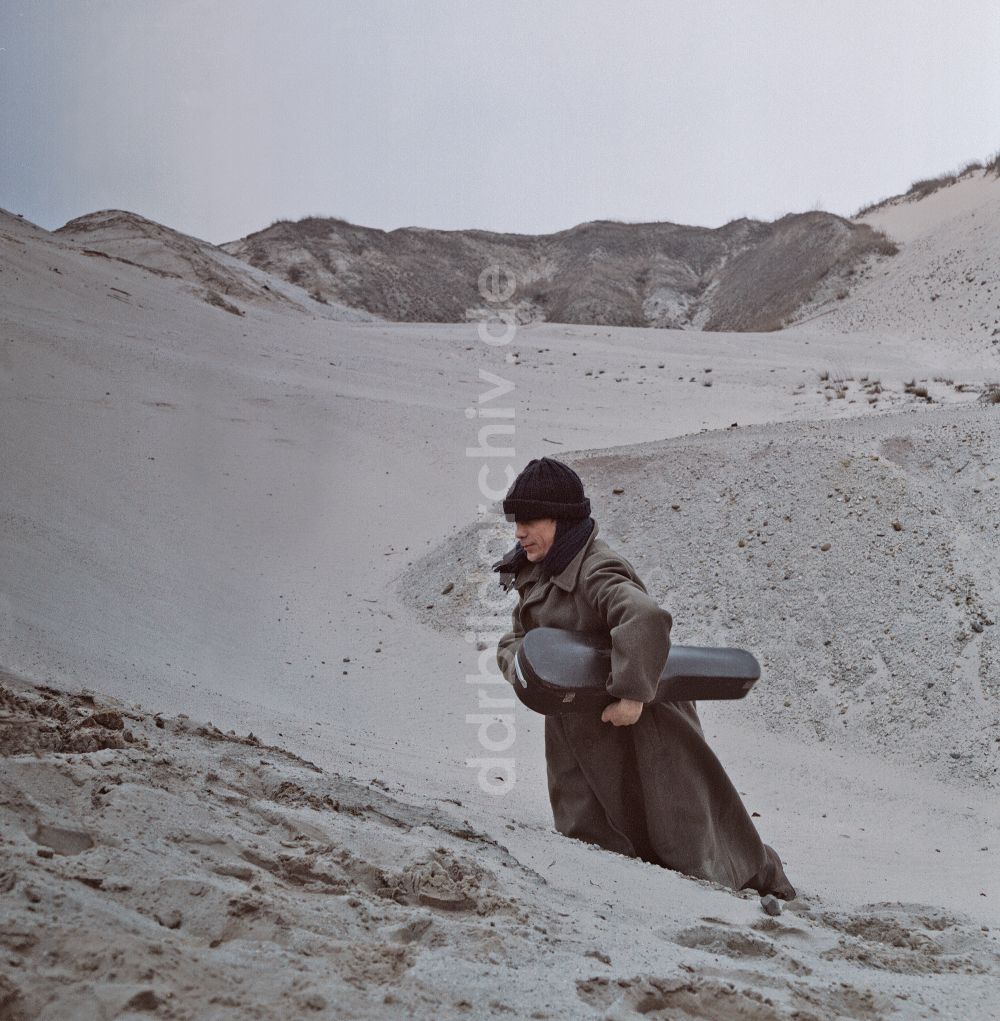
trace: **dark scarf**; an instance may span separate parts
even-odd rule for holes
[[[540,563],[543,577],[552,577],[562,572],[587,542],[596,526],[592,516],[578,521],[557,520],[556,532],[552,547]],[[502,559],[493,565],[493,571],[501,574],[500,583],[505,591],[510,589],[519,570],[529,562],[526,553],[518,542]]]

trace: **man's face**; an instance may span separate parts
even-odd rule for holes
[[[528,521],[518,521],[515,525],[515,537],[520,543],[526,554],[529,561],[534,562],[542,560],[549,551],[554,541],[556,530],[556,520],[551,518],[544,518]]]

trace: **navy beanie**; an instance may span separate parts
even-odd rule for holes
[[[541,518],[552,518],[558,520],[580,520],[589,517],[591,512],[590,501],[586,497],[581,479],[573,469],[559,461],[546,457],[531,460],[514,481],[503,502],[503,511],[510,521],[528,521]]]

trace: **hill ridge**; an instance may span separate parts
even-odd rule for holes
[[[663,221],[628,223],[609,219],[584,222],[561,231],[541,235],[410,227],[384,231],[335,218],[309,217],[296,221],[281,220],[244,238],[221,246],[226,252],[300,286],[320,300],[335,301],[397,321],[462,322],[480,315],[482,301],[476,289],[480,269],[497,262],[505,267],[519,284],[514,299],[520,321],[542,320],[581,324],[762,331],[782,328],[828,277],[840,279],[869,256],[893,254],[894,246],[876,230],[827,212],[790,213],[770,223],[741,217],[719,227],[690,226]]]

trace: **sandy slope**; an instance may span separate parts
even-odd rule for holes
[[[1000,247],[997,243],[997,225],[1000,220],[1000,177],[991,172],[975,171],[919,201],[898,197],[860,219],[898,241],[901,252],[871,268],[841,302],[828,293],[826,302],[802,313],[820,331],[896,333],[907,335],[922,345],[963,341],[968,347],[1000,348]]]
[[[874,1018],[912,1016],[986,1017],[997,977],[998,938],[952,910],[917,903],[844,904],[803,896],[780,920],[764,916],[753,897],[742,897],[510,822],[497,839],[470,825],[458,800],[420,806],[331,773],[280,749],[180,717],[151,716],[105,700],[35,689],[5,677],[0,688],[0,750],[8,767],[0,781],[5,806],[0,871],[5,910],[0,926],[0,1010],[5,1018],[256,1018],[631,1017],[746,1019]]]
[[[244,314],[241,304],[250,303],[281,308],[291,307],[300,312],[346,321],[371,321],[376,318],[369,313],[335,303],[317,303],[299,287],[234,258],[220,248],[129,212],[118,210],[105,210],[74,219],[53,233],[50,239],[70,243],[90,257],[105,257],[118,262],[142,267],[157,275],[182,281],[204,300],[233,314]]]
[[[64,689],[85,685],[121,701],[141,742],[109,752],[9,756],[3,833],[16,931],[31,929],[37,942],[8,942],[4,973],[30,1008],[40,982],[52,1016],[108,1016],[149,989],[164,1017],[288,1016],[282,990],[322,1017],[582,1016],[853,1017],[991,1016],[996,1003],[997,928],[996,689],[997,518],[996,409],[977,407],[978,389],[999,374],[991,345],[950,325],[923,342],[901,322],[862,336],[809,327],[762,336],[539,325],[522,329],[507,348],[483,345],[472,326],[352,324],[249,305],[239,317],[204,303],[180,280],[83,254],[18,220],[0,223],[0,460],[0,662],[9,673]],[[465,414],[491,386],[482,371],[513,383],[516,460],[578,450],[606,535],[624,547],[675,614],[680,639],[745,642],[766,660],[766,678],[746,704],[703,709],[714,744],[803,894],[797,911],[772,925],[754,902],[563,839],[550,831],[538,718],[516,713],[516,782],[506,798],[483,794],[465,760],[478,755],[476,642],[505,621],[506,607],[477,575],[509,538],[477,520],[476,421]],[[253,839],[273,867],[251,863],[262,927],[233,923],[226,945],[196,910],[188,923],[186,882],[205,885],[219,914],[245,880],[210,872],[225,859],[246,859]],[[120,778],[133,814],[169,799],[123,882],[104,902],[69,872],[100,878],[127,868],[107,851],[126,829],[97,788]],[[510,910],[420,902],[418,881],[399,905],[367,871],[344,866],[361,857],[389,876],[424,874],[516,903]],[[328,771],[305,780],[301,765],[249,745],[154,726],[151,710],[206,720],[283,745]],[[321,799],[307,819],[247,814],[212,784],[269,804],[286,779]],[[278,861],[297,832],[311,871],[335,877],[321,908]],[[84,977],[85,914],[129,921]],[[90,834],[94,847],[37,858],[39,824]],[[168,840],[192,808],[198,790],[198,826],[228,844]],[[364,803],[349,820],[326,810],[336,791]],[[182,915],[176,930],[149,919],[151,902]],[[907,380],[925,380],[935,406],[903,390]],[[265,783],[250,755],[282,760]],[[453,808],[472,837],[447,835]],[[70,904],[74,920],[60,936],[53,921]],[[306,975],[294,990],[279,983],[300,966]],[[387,831],[382,812],[408,819]],[[46,715],[13,702],[11,714]],[[249,980],[251,956],[266,978]],[[160,753],[177,768],[157,773]]]

